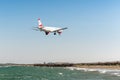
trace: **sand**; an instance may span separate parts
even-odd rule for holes
[[[99,68],[100,69],[116,69],[120,70],[120,65],[111,65],[105,66],[107,65],[103,66],[105,65],[77,65],[74,67],[83,68],[90,68],[95,69]]]

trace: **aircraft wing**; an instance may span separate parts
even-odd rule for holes
[[[32,30],[39,31],[38,29],[34,29]]]
[[[53,31],[54,32],[62,30],[68,29],[66,26],[65,28],[61,28]]]
[[[39,31],[39,28],[37,27],[33,27],[33,30]]]

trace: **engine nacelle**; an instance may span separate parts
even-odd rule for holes
[[[59,35],[61,34],[63,30],[61,30],[57,32]]]

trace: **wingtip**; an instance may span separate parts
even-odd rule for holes
[[[68,27],[65,27],[65,29],[68,29]]]

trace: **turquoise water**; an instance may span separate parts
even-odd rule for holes
[[[120,76],[114,75],[107,73],[101,73],[97,71],[94,70],[88,71],[68,68],[62,68],[58,67],[60,68],[46,67],[30,67],[10,66],[12,67],[8,66],[4,66],[6,67],[0,67],[0,80],[120,80]]]

